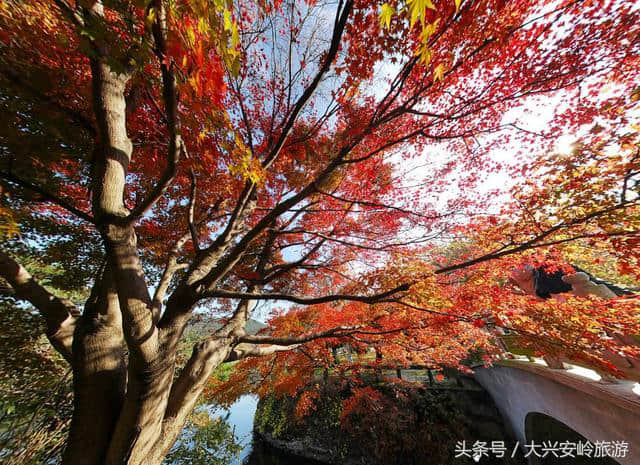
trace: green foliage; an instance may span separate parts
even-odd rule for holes
[[[168,465],[228,465],[235,459],[242,450],[242,446],[236,440],[233,429],[220,417],[212,418],[209,412],[205,409],[193,413],[179,440],[169,453],[164,463]]]
[[[228,381],[230,377],[234,370],[235,362],[230,362],[228,363],[222,363],[213,371],[212,376],[224,382]]]
[[[43,333],[41,318],[27,309],[18,307],[8,299],[0,299],[0,374],[0,461],[7,464],[29,464],[52,463],[59,461],[71,416],[72,398],[70,378],[66,364],[50,346]]]
[[[293,398],[269,396],[261,400],[255,418],[254,428],[277,439],[311,441],[314,445],[330,451],[332,457],[344,461],[370,464],[405,465],[432,463],[452,463],[456,442],[463,440],[505,440],[503,433],[494,431],[498,426],[486,427],[486,432],[475,425],[477,421],[470,412],[470,406],[477,402],[490,402],[482,391],[432,390],[399,384],[381,383],[369,385],[364,388],[335,384],[330,381],[321,388],[313,412],[301,418],[295,412],[302,395]],[[366,391],[366,395],[358,397],[357,391]],[[506,460],[500,464],[516,463]],[[460,459],[461,464],[467,463]]]
[[[44,319],[30,306],[14,300],[8,290],[4,295],[0,295],[0,461],[9,464],[19,464],[54,463],[59,461],[64,446],[72,411],[71,373],[68,365],[51,346],[45,335]],[[79,302],[86,298],[87,290],[85,283],[88,277],[67,272],[63,264],[55,259],[45,263],[41,259],[38,252],[41,246],[29,247],[22,241],[12,240],[14,253],[29,271],[46,287],[60,297]],[[91,240],[76,246],[78,260],[82,262],[83,250],[92,249]],[[62,245],[50,243],[49,252]],[[0,282],[0,287],[9,290],[9,287]]]
[[[281,438],[293,433],[288,427],[290,424],[289,416],[293,413],[287,411],[288,404],[284,398],[277,398],[272,395],[261,401],[254,418],[254,428],[259,432],[267,432],[275,438]]]

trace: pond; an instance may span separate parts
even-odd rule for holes
[[[187,464],[210,465],[317,465],[319,463],[284,453],[262,442],[253,434],[254,418],[259,398],[250,395],[246,395],[241,397],[227,409],[214,405],[208,405],[199,407],[194,421],[185,428],[181,437],[165,462],[165,465],[180,465]]]
[[[335,403],[340,399],[339,394],[328,395],[318,401],[316,414],[309,416],[307,421],[290,429],[286,428],[297,403],[294,397],[267,397],[260,405],[260,413],[257,422],[258,397],[243,395],[227,409],[214,404],[199,405],[164,465],[321,465],[317,462],[290,454],[267,444],[254,433],[254,423],[266,434],[282,438],[293,438],[292,447],[301,452],[320,450],[339,451],[340,457],[359,463],[364,456],[374,463],[392,463],[431,464],[443,464],[472,463],[471,460],[457,459],[453,455],[461,439],[473,438],[481,441],[500,440],[512,451],[515,444],[506,431],[503,419],[487,392],[475,386],[424,389],[406,386],[398,397],[399,388],[384,384],[378,390],[376,421],[368,417],[364,420],[366,428],[353,423],[348,431],[335,431]],[[522,465],[527,461],[519,455],[489,462],[505,465]],[[356,421],[359,415],[356,411],[351,421]]]
[[[231,425],[238,440],[241,445],[242,449],[238,458],[229,465],[317,465],[318,463],[288,454],[273,448],[261,441],[253,435],[254,417],[258,402],[258,397],[246,395],[240,398],[227,410],[228,416],[225,415],[227,423]]]

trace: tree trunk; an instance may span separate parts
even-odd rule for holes
[[[150,458],[149,465],[159,465],[176,441],[206,384],[206,382],[215,368],[219,366],[227,357],[231,350],[232,338],[220,338],[222,339],[209,340],[197,345],[194,349],[193,354],[172,387],[165,415],[162,434]]]
[[[91,62],[94,111],[98,125],[98,138],[94,158],[93,200],[92,205],[95,219],[106,246],[108,265],[112,273],[122,319],[122,330],[129,352],[126,393],[113,433],[109,438],[109,446],[104,463],[140,465],[146,462],[161,432],[162,423],[173,377],[173,353],[167,354],[161,350],[159,333],[153,318],[153,308],[143,270],[138,256],[136,235],[132,222],[128,220],[129,211],[124,204],[125,185],[128,166],[132,155],[132,144],[127,134],[125,90],[130,75],[114,72],[105,59],[96,59]]]
[[[73,370],[74,408],[68,442],[63,461],[64,465],[102,465],[124,399],[126,378],[125,353],[120,308],[111,273],[108,266],[94,286],[94,290],[77,325],[74,335],[72,366]]]

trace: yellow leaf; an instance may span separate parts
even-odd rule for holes
[[[425,44],[421,44],[416,51],[415,55],[419,57],[420,64],[421,63],[425,65],[428,65],[431,60],[431,51],[427,45]]]
[[[440,18],[433,22],[434,23],[429,24],[423,28],[423,30],[421,34],[421,42],[425,44],[426,45],[429,39],[436,31],[439,24]]]
[[[188,26],[187,25],[186,30],[187,37],[188,43],[191,47],[192,46],[195,44],[196,40],[195,33],[192,27]]]
[[[0,205],[0,239],[9,239],[15,236],[19,233],[19,229],[11,211],[11,210]]]
[[[200,17],[198,21],[198,31],[202,34],[206,34],[209,28],[205,19],[206,18]]]
[[[232,48],[236,48],[240,43],[240,39],[236,23],[234,22],[232,25],[232,31],[231,40]]]
[[[412,28],[416,21],[416,20],[420,19],[421,23],[424,23],[426,11],[426,8],[436,9],[431,0],[408,0],[408,4],[410,11],[411,15],[410,24]]]
[[[455,1],[456,11],[457,12],[459,12],[460,7],[461,3],[461,0],[453,0]]]
[[[153,7],[149,9],[147,16],[147,22],[148,24],[152,24],[154,22],[156,15],[156,11]]]
[[[198,82],[195,76],[193,76],[188,79],[188,82],[193,90],[196,91],[197,91],[198,86]]]
[[[384,3],[381,8],[380,14],[379,16],[380,26],[384,28],[389,28],[390,26],[391,19],[394,13],[395,13],[395,9],[388,4],[389,3]]]
[[[445,68],[444,64],[440,63],[441,64],[437,65],[433,73],[433,77],[434,81],[440,81],[442,80],[444,76]]]
[[[241,63],[240,58],[239,60],[237,56],[233,61],[231,67],[231,72],[233,76],[238,76],[240,71]]]
[[[359,96],[359,82],[357,81],[346,91],[345,95],[345,99],[350,100],[351,100]]]
[[[232,31],[232,27],[231,12],[227,9],[225,9],[223,14],[224,20],[224,30],[228,31]]]

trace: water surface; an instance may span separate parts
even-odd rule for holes
[[[253,435],[253,424],[259,398],[250,395],[246,395],[241,397],[226,410],[213,405],[209,407],[212,416],[224,419],[231,427],[237,442],[241,445],[242,450],[237,458],[228,465],[317,465],[319,463],[284,453],[265,444]]]

